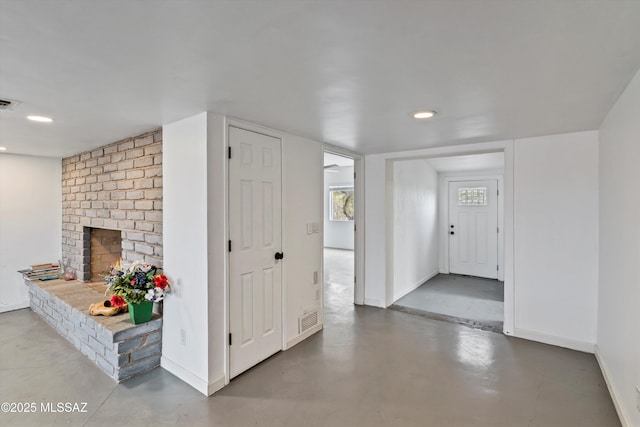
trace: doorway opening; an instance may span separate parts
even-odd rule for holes
[[[341,317],[352,313],[355,300],[355,223],[357,206],[356,201],[354,170],[355,159],[325,151],[324,156],[324,189],[323,194],[324,200],[323,247],[324,307],[325,319],[338,321]]]
[[[393,239],[394,243],[393,264],[393,303],[389,308],[430,318],[452,322],[502,333],[504,321],[504,277],[503,198],[504,152],[399,161],[393,162]]]

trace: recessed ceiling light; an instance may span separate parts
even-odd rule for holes
[[[53,122],[53,119],[48,117],[43,116],[39,116],[31,115],[26,118],[32,121],[47,123]]]
[[[7,151],[7,148],[2,146],[0,146],[0,151]]]
[[[416,119],[428,119],[433,117],[437,113],[434,111],[418,111],[413,114],[413,117]]]

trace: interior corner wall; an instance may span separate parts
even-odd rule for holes
[[[598,265],[598,131],[589,131],[515,140],[514,152],[514,186],[515,331],[516,336],[591,352],[596,341],[597,286]]]
[[[397,300],[418,287],[427,280],[436,275],[439,269],[438,236],[438,174],[426,160],[420,160],[395,161],[393,168],[393,252],[393,301]]]
[[[0,281],[2,288],[0,295],[0,313],[29,306],[28,293],[21,275],[17,271],[38,263],[51,262],[55,263],[61,258],[62,234],[61,159],[7,154],[0,154]]]
[[[640,72],[638,72],[606,117],[600,129],[600,142],[599,146],[600,164],[599,183],[600,193],[599,214],[600,251],[599,262],[599,290],[597,347],[596,352],[620,417],[626,426],[640,426],[640,410],[636,408],[640,382],[640,270],[638,266],[640,258],[640,199],[637,194],[640,181],[640,96]]]
[[[322,222],[323,201],[321,193],[323,186],[323,147],[321,143],[284,133],[282,154],[283,182],[283,250],[285,254],[283,275],[284,279],[285,311],[285,328],[286,348],[290,347],[322,327],[322,246],[322,232],[308,234],[306,224]],[[298,317],[317,310],[319,314],[319,324],[302,335],[298,329]],[[318,272],[318,283],[314,283],[314,272]]]
[[[335,186],[354,186],[354,166],[337,167],[338,172],[324,172],[324,205],[323,209],[324,213],[324,247],[341,249],[354,250],[354,221],[330,221],[330,199],[329,188]]]

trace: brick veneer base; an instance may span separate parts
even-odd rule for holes
[[[29,289],[31,309],[51,325],[58,333],[64,337],[91,360],[104,372],[117,382],[121,381],[159,366],[162,346],[162,317],[155,316],[150,322],[137,325],[132,325],[126,312],[113,317],[92,316],[87,313],[90,303],[105,300],[105,295],[78,281],[51,280],[53,281],[24,281]]]

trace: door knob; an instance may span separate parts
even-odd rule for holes
[[[276,252],[275,255],[275,259],[277,260],[281,260],[285,257],[284,256],[283,252]]]

